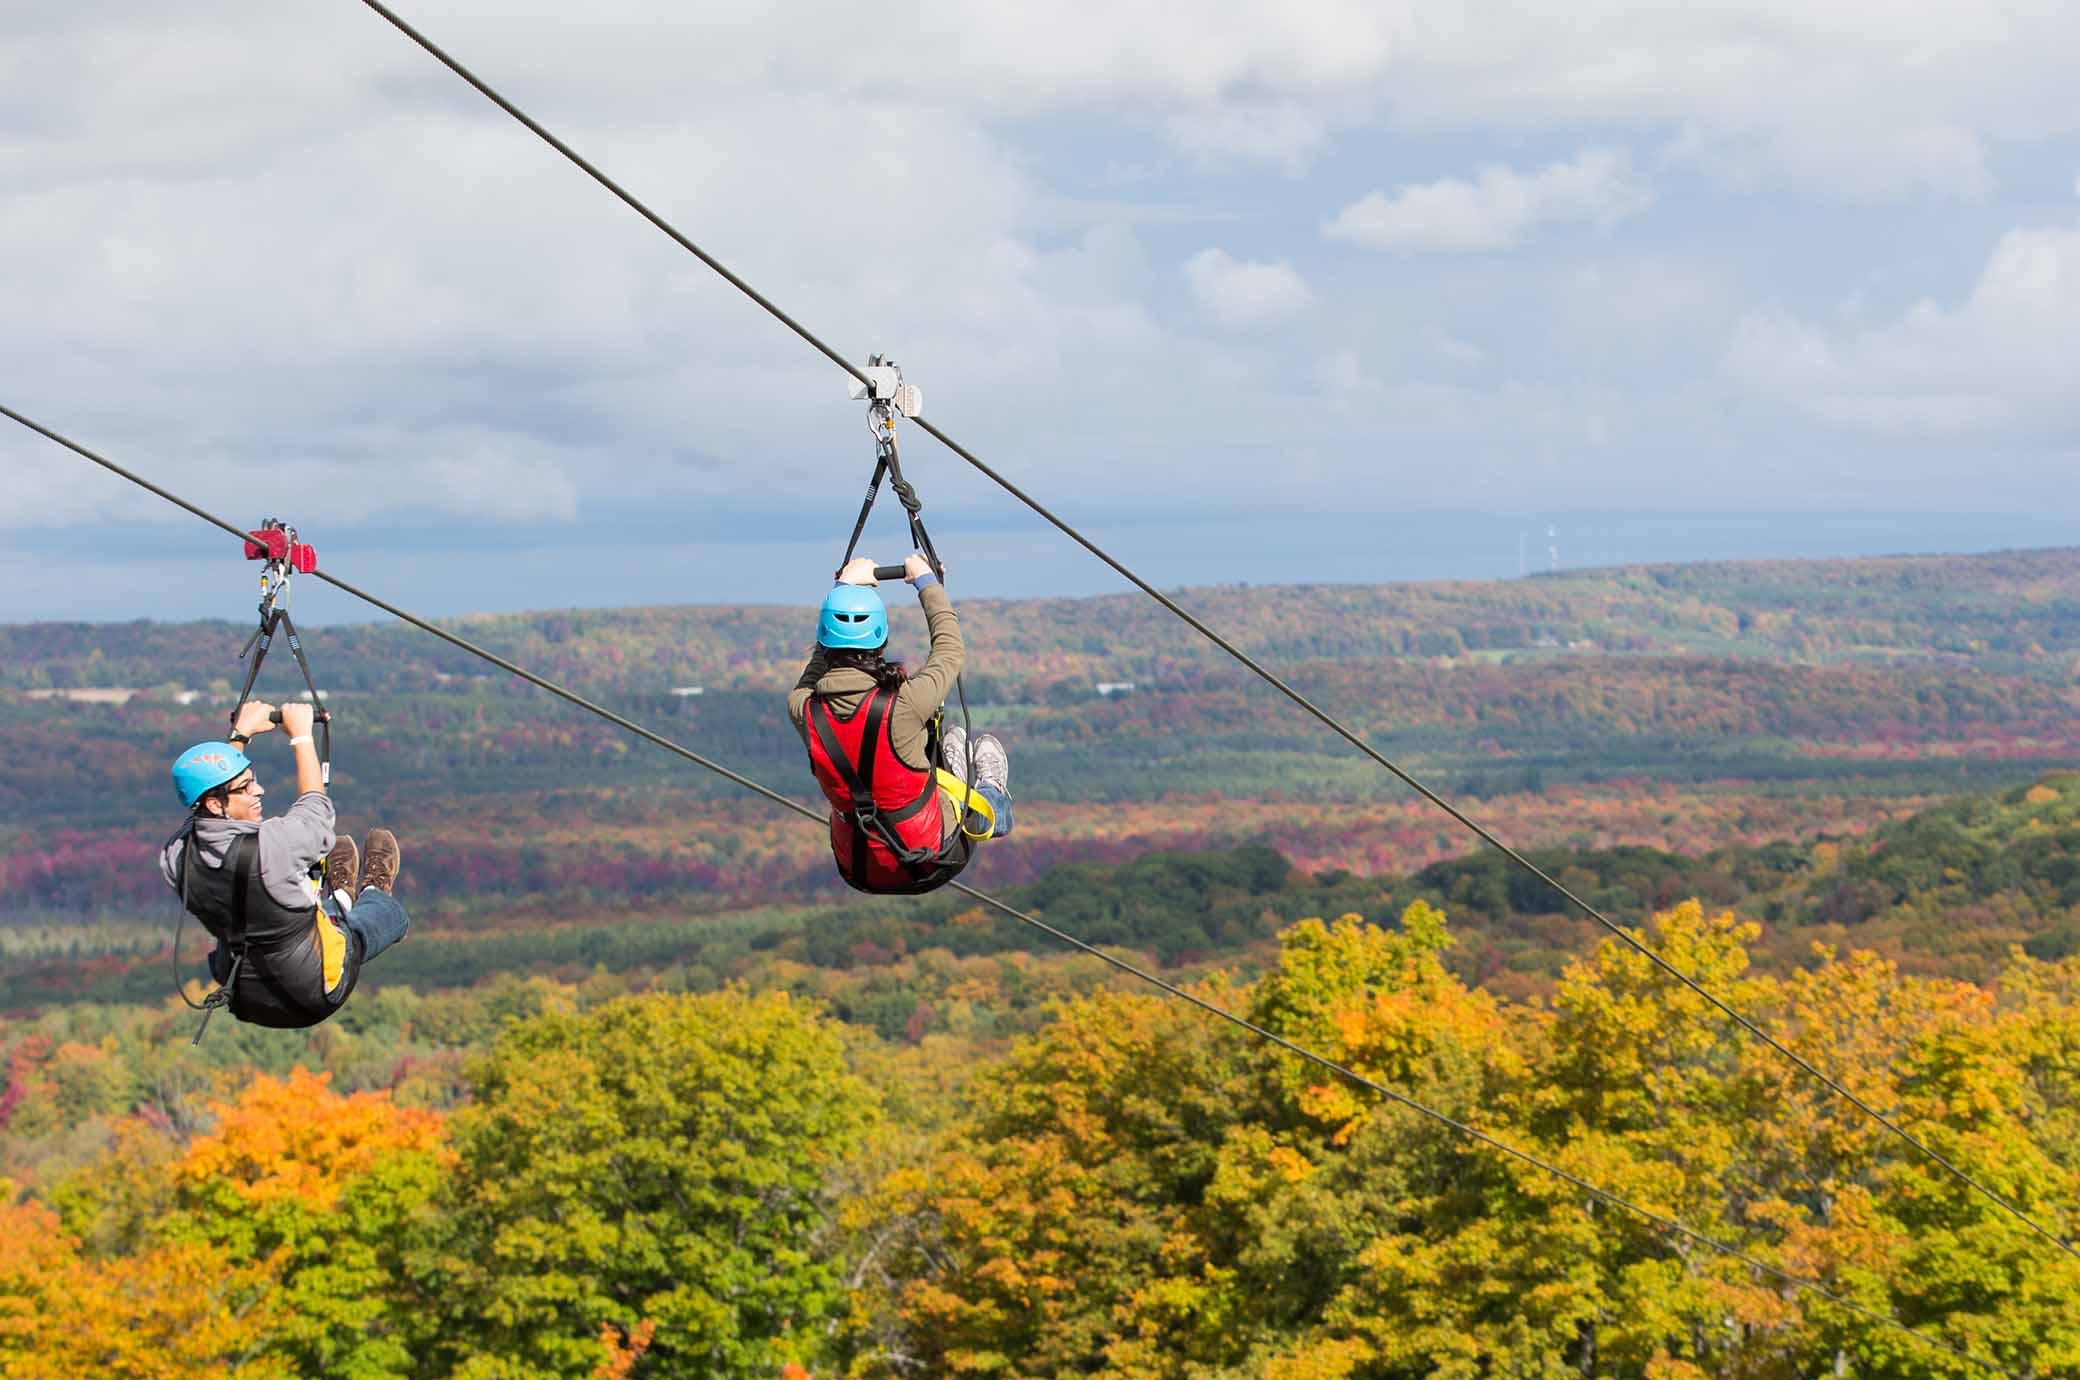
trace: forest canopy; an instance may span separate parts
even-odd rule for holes
[[[785,993],[650,994],[603,999],[537,983],[439,1111],[418,1085],[343,1093],[304,1070],[239,1083],[200,1107],[148,1093],[111,1120],[108,1148],[56,1181],[11,1188],[0,1254],[0,1374],[473,1376],[1000,1375],[1471,1377],[1501,1374],[1711,1377],[1976,1375],[1970,1364],[1701,1249],[1185,1006],[1149,993],[1101,990],[1057,1004],[1051,1021],[980,1063],[943,1036],[900,1051]],[[1501,999],[1453,974],[1446,916],[1418,900],[1386,928],[1349,916],[1288,926],[1274,967],[1254,983],[1210,974],[1196,991],[1385,1085],[1753,1256],[2025,1375],[2053,1377],[2080,1367],[2080,1267],[1754,1044],[1730,1040],[1693,995],[1612,940],[1569,966],[1548,1002]],[[1756,925],[1687,902],[1655,917],[1645,937],[1690,974],[2063,1232],[2080,1218],[2080,961],[2015,958],[1991,987],[1907,976],[1873,954],[1828,954],[1784,977],[1749,968]],[[120,1040],[45,1048],[32,1071],[60,1102]]]

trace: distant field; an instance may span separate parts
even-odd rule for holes
[[[1403,764],[1525,847],[1648,845],[1686,852],[1867,829],[1959,792],[1991,789],[2080,761],[2080,550],[1969,556],[1592,570],[1502,583],[1193,590],[1184,599]],[[812,905],[839,899],[818,832],[411,629],[308,629],[306,640],[337,717],[335,792],[350,830],[386,822],[407,836],[409,888],[431,924],[491,932],[585,911],[705,913],[775,900]],[[1463,831],[1144,600],[1113,598],[965,604],[975,721],[1011,743],[1021,826],[974,873],[991,885],[1017,885],[1066,862],[1124,860],[1151,849],[1271,844],[1306,869],[1401,874],[1470,849]],[[164,777],[175,747],[219,732],[243,625],[0,627],[0,922],[90,922],[82,954],[128,948],[124,930],[168,913],[150,856],[179,818]],[[811,783],[778,702],[805,649],[806,612],[767,608],[663,608],[468,620],[467,632],[746,773],[807,798]],[[897,648],[920,641],[915,616],[898,609]],[[278,746],[262,744],[263,772],[283,769]],[[295,682],[286,664],[269,672],[275,694]]]

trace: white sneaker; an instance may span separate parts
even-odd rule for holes
[[[968,749],[966,731],[963,727],[956,725],[943,730],[941,737],[944,769],[968,781]]]
[[[1009,797],[1008,776],[1008,751],[995,735],[985,733],[976,738],[973,749],[975,779],[990,784]]]

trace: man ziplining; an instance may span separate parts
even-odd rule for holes
[[[161,874],[216,942],[207,964],[219,987],[202,1003],[208,1010],[223,1004],[240,1021],[271,1027],[303,1028],[324,1022],[349,996],[365,963],[406,936],[409,918],[392,894],[402,860],[396,839],[388,829],[370,830],[365,864],[352,838],[335,835],[335,816],[312,735],[314,706],[290,702],[277,711],[294,753],[297,797],[282,816],[263,818],[264,791],[243,749],[251,739],[272,730],[277,710],[262,702],[243,704],[230,740],[198,743],[176,757],[171,770],[175,789],[190,813],[160,853]]]

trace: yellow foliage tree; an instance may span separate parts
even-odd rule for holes
[[[55,1213],[30,1203],[0,1208],[0,1376],[10,1380],[47,1380],[51,1377],[120,1376],[130,1380],[287,1380],[296,1373],[283,1359],[260,1355],[265,1338],[282,1320],[268,1265],[236,1262],[201,1242],[170,1243],[104,1262],[82,1258],[77,1240],[62,1231]]]

